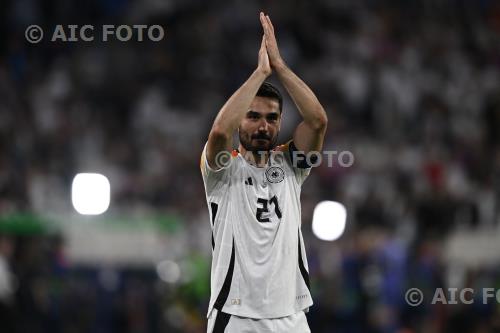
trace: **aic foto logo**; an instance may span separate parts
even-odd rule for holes
[[[488,304],[492,302],[496,302],[500,304],[500,289],[490,288],[481,288],[477,289],[471,288],[436,288],[432,294],[432,298],[428,299],[428,304],[445,304],[447,305],[462,304],[468,305],[477,303]],[[424,300],[424,293],[418,288],[409,288],[405,294],[405,300],[408,305],[413,306],[419,306]]]
[[[26,28],[25,33],[25,37],[28,42],[34,44],[42,41],[46,31],[47,39],[51,42],[91,42],[95,41],[106,42],[112,40],[123,42],[134,41],[138,42],[149,41],[156,42],[160,41],[164,38],[165,34],[164,28],[159,25],[144,25],[140,24],[128,25],[119,25],[107,24],[98,26],[89,24],[83,25],[65,25],[59,24],[54,27],[49,29],[43,29],[38,25],[31,25]]]

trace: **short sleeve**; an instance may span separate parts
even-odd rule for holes
[[[225,164],[225,166],[221,168],[216,170],[210,167],[206,156],[207,142],[204,147],[201,155],[200,164],[200,168],[204,183],[206,187],[206,191],[210,192],[217,188],[223,184],[228,182],[230,173],[233,165],[235,161],[235,153],[225,153],[226,155],[221,155],[220,162]]]
[[[302,185],[305,180],[309,175],[312,167],[309,163],[305,153],[301,151],[299,151],[292,140],[291,140],[285,144],[278,147],[279,150],[287,155],[292,168],[293,168],[296,178],[299,184]],[[315,160],[310,162],[315,163]],[[310,157],[314,159],[314,156]]]

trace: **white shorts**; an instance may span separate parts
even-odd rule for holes
[[[242,317],[218,311],[217,309],[213,309],[209,319],[208,317],[207,333],[290,333],[311,333],[304,310],[286,317],[263,319],[258,319]]]

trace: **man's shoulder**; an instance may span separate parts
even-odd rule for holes
[[[238,167],[238,151],[236,150],[228,151],[224,151],[217,154],[214,161],[215,165],[219,165],[221,167],[213,168],[209,165],[208,160],[206,156],[206,144],[201,154],[200,163],[201,173],[206,186],[206,190],[209,192],[216,188],[220,188],[224,184],[226,184],[228,179],[233,173],[233,169]]]
[[[289,141],[283,144],[279,145],[274,148],[274,151],[277,152],[285,153],[289,152],[291,142],[293,141],[291,140],[289,140]]]

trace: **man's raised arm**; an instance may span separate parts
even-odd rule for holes
[[[208,163],[211,168],[217,170],[223,166],[216,165],[216,155],[222,151],[226,151],[230,152],[232,149],[232,137],[234,132],[238,127],[249,108],[251,103],[260,87],[264,81],[272,72],[263,36],[258,56],[258,64],[257,68],[246,81],[228,100],[220,110],[214,122],[209,135],[206,151],[206,155]]]
[[[280,80],[294,102],[302,116],[303,120],[297,127],[294,133],[293,140],[297,149],[306,153],[312,151],[320,151],[323,145],[323,141],[327,126],[327,115],[317,98],[308,86],[296,75],[287,67],[279,52],[274,32],[274,28],[270,20],[269,16],[261,16],[261,23],[263,27],[265,36],[266,46],[271,66],[276,72]]]

